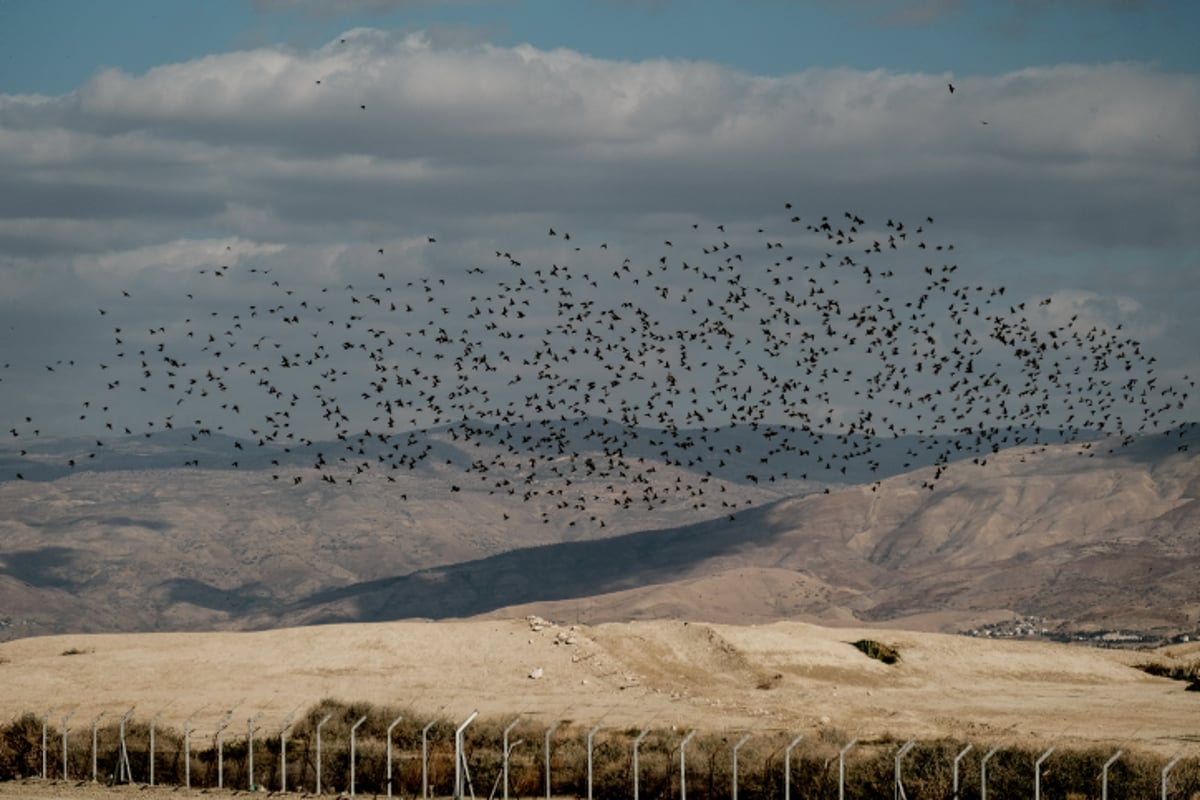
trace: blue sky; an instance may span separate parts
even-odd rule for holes
[[[1200,64],[1194,33],[1200,29],[1200,4],[1179,0],[933,0],[647,0],[497,0],[493,2],[417,2],[366,0],[291,3],[247,0],[114,0],[0,0],[0,92],[57,94],[71,91],[102,66],[140,73],[155,65],[266,44],[313,47],[354,26],[440,31],[441,35],[484,39],[500,45],[532,44],[541,49],[564,47],[602,58],[635,61],[653,58],[712,60],[754,73],[778,75],[814,67],[845,67],[969,75],[992,75],[1024,67],[1066,63],[1150,62],[1169,70],[1195,72]]]
[[[767,276],[776,251],[757,235],[780,235],[799,261],[829,257],[787,219],[862,215],[862,237],[888,242],[888,220],[937,218],[937,236],[956,245],[956,274],[976,287],[1005,286],[1007,303],[1041,336],[1068,324],[1135,335],[1154,364],[1163,403],[1200,374],[1200,190],[1200,51],[1189,36],[1200,27],[1200,4],[1147,0],[742,0],[526,0],[245,0],[84,2],[0,0],[0,315],[6,347],[0,359],[0,427],[41,417],[46,431],[91,432],[70,386],[117,386],[112,339],[150,351],[197,297],[210,297],[217,320],[242,304],[278,295],[266,273],[295,293],[373,284],[382,272],[405,288],[444,284],[446,314],[467,330],[481,318],[473,310],[501,290],[485,268],[499,251],[543,272],[568,259],[590,275],[620,275],[621,259],[712,261],[715,243],[744,243],[746,275]],[[160,386],[122,396],[117,408],[136,425],[162,424],[179,400]],[[895,256],[887,249],[873,274],[895,274],[897,294],[919,294],[926,284],[919,251]],[[686,328],[706,305],[669,304],[654,311],[661,325]],[[670,276],[661,297],[698,297],[713,284],[689,285],[686,272]],[[829,396],[821,419],[854,419],[854,398]],[[257,333],[282,347],[307,341],[291,329],[268,326]],[[395,338],[421,336],[434,319],[415,329],[391,318],[378,324]],[[207,276],[224,264],[234,270],[221,295]],[[522,324],[554,325],[559,310],[550,305]],[[1190,395],[1177,414],[1200,420],[1200,404]],[[546,230],[574,231],[577,252]],[[875,290],[872,285],[845,296],[847,308]],[[138,386],[137,369],[118,384]]]

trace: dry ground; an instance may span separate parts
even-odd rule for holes
[[[35,779],[0,782],[0,797],[4,800],[57,800],[64,797],[73,800],[164,800],[168,798],[178,800],[182,797],[199,797],[213,794],[205,790],[195,789],[189,791],[176,787],[159,787],[151,788],[135,785],[110,786],[81,782],[43,781]],[[229,792],[229,797],[239,793]]]
[[[578,626],[537,625],[522,619],[432,623],[412,622],[326,626],[254,632],[82,635],[22,639],[0,645],[0,714],[8,717],[28,711],[72,716],[74,726],[84,726],[100,710],[116,715],[134,705],[139,718],[162,713],[162,725],[180,728],[188,716],[201,736],[232,707],[235,721],[257,714],[268,731],[296,708],[330,697],[406,707],[421,715],[464,718],[473,708],[493,717],[522,713],[535,718],[611,725],[809,733],[832,727],[854,736],[953,737],[1010,744],[1052,740],[1062,745],[1113,744],[1170,754],[1181,750],[1200,754],[1200,693],[1186,692],[1181,682],[1147,676],[1130,665],[1153,658],[1180,662],[1200,657],[1200,647],[1186,645],[1153,654],[909,632],[826,628],[799,623],[741,626],[664,621]],[[903,660],[893,667],[870,659],[848,644],[860,638],[879,638],[899,649]]]

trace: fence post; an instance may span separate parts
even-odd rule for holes
[[[223,732],[231,720],[233,711],[231,709],[222,719],[218,724],[216,732],[217,757],[218,769],[218,788],[223,789]]]
[[[387,741],[386,750],[387,790],[387,796],[391,798],[393,793],[392,764],[392,732],[404,717],[398,715],[389,725],[386,730],[386,737]]]
[[[791,760],[791,751],[804,739],[804,735],[799,735],[790,742],[785,749],[784,769],[785,785],[784,800],[790,800]]]
[[[602,728],[602,724],[598,722],[589,732],[587,736],[587,800],[593,800],[593,740],[596,733]]]
[[[982,758],[980,767],[981,771],[981,781],[980,800],[986,800],[987,790],[987,762],[1000,750],[1000,745],[996,745]]]
[[[148,783],[152,788],[155,784],[155,737],[156,727],[159,720],[164,712],[162,710],[151,719],[149,726],[149,768]]]
[[[97,729],[100,719],[107,713],[102,711],[94,718],[91,725],[92,743],[92,783],[98,782],[97,747],[98,747],[97,738]]]
[[[1112,764],[1118,760],[1123,753],[1123,750],[1119,750],[1103,765],[1102,772],[1102,800],[1108,800],[1108,771]]]
[[[427,746],[428,740],[428,731],[432,728],[436,721],[431,721],[423,728],[421,733],[422,771],[422,796],[423,800],[427,800],[429,796],[428,791],[428,750]]]
[[[746,734],[732,747],[732,771],[731,775],[732,785],[732,800],[737,800],[738,796],[738,753],[742,746],[751,738],[751,734]]]
[[[254,730],[255,732],[254,722],[260,717],[262,712],[259,712],[248,718],[247,726],[248,734],[248,761],[247,765],[248,775],[248,790],[252,792],[256,789],[254,770]]]
[[[64,781],[68,780],[68,723],[73,713],[73,711],[64,716],[62,724],[62,775]]]
[[[633,800],[639,800],[639,776],[638,753],[639,746],[641,742],[649,732],[649,729],[642,729],[632,743],[632,762]]]
[[[464,772],[463,767],[465,763],[464,744],[464,732],[468,725],[477,717],[479,712],[475,710],[467,717],[455,731],[455,775],[454,800],[462,800],[464,793]]]
[[[894,764],[894,794],[895,800],[907,800],[902,781],[902,760],[915,746],[915,740],[908,740],[898,751],[895,757]]]
[[[195,714],[185,720],[183,727],[184,735],[184,755],[185,777],[185,788],[190,790],[191,786],[190,781],[190,741],[191,727]]]
[[[356,732],[359,726],[367,719],[367,715],[363,715],[350,727],[350,780],[349,793],[351,797],[355,796],[356,788]]]
[[[315,794],[320,795],[322,790],[321,785],[322,758],[321,757],[321,729],[332,717],[332,713],[327,713],[317,724],[315,730],[315,747],[316,751],[315,758]]]
[[[1167,800],[1167,777],[1172,768],[1182,759],[1182,754],[1176,754],[1161,771],[1161,800]]]
[[[287,778],[286,775],[286,748],[287,734],[296,712],[292,712],[285,720],[281,726],[279,735],[280,741],[280,793],[286,793]]]
[[[1055,748],[1050,746],[1036,761],[1035,766],[1034,800],[1040,800],[1041,796],[1041,788],[1040,784],[1042,771],[1041,766],[1048,757],[1054,752]]]
[[[509,790],[509,759],[511,751],[509,744],[509,735],[512,730],[519,722],[519,716],[510,722],[503,730],[503,780],[504,784],[503,791],[503,800],[509,800],[508,794]]]
[[[959,765],[962,759],[973,749],[973,745],[967,744],[956,756],[953,763],[953,800],[960,800],[959,787]]]
[[[546,800],[551,800],[551,788],[552,784],[551,777],[551,738],[554,732],[560,725],[562,721],[556,721],[546,729],[544,740],[544,758],[545,780],[545,796]]]
[[[126,742],[126,728],[128,721],[133,716],[134,708],[131,707],[122,717],[119,724],[119,750],[117,770],[116,769],[117,782],[132,782],[132,777],[129,765],[128,752]]]
[[[857,743],[857,738],[854,738],[840,750],[838,755],[839,771],[839,777],[838,796],[839,800],[844,800],[845,794],[844,790],[845,786],[845,754]]]
[[[42,719],[41,738],[41,779],[45,781],[48,777],[48,755],[47,741],[48,721],[54,709],[47,710]]]
[[[686,745],[695,734],[697,730],[693,729],[681,740],[679,748],[680,750],[680,800],[686,800]]]

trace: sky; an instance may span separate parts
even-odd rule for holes
[[[685,331],[710,281],[679,272],[634,287],[619,276],[622,262],[721,265],[707,249],[732,240],[746,284],[771,286],[772,236],[814,269],[830,243],[802,226],[859,216],[862,243],[895,234],[885,221],[936,219],[936,241],[954,243],[955,281],[1004,290],[1005,308],[1027,303],[1032,330],[1100,330],[1135,339],[1176,419],[1200,419],[1194,391],[1181,399],[1200,367],[1200,89],[1200,5],[1182,0],[391,0],[124,0],[118,3],[0,0],[0,422],[21,434],[88,433],[104,421],[91,402],[130,429],[188,411],[155,364],[151,390],[136,392],[135,352],[188,352],[200,365],[209,333],[225,334],[229,353],[298,352],[306,334],[274,324],[305,299],[345,314],[434,296],[446,322],[417,312],[378,323],[367,312],[354,329],[427,344],[440,325],[494,342],[499,333],[470,312],[508,292],[518,269],[615,275],[595,290],[614,303],[667,289],[683,300],[653,312],[663,330]],[[896,270],[895,295],[918,297],[926,279],[913,246],[895,253],[871,258],[877,272]],[[476,409],[530,397],[499,373],[479,369]],[[560,368],[567,379],[603,382],[605,367],[576,359]],[[242,403],[264,415],[275,407],[243,369]],[[372,368],[367,348],[346,348],[342,367],[365,380]],[[443,368],[418,348],[389,354],[408,368]],[[849,390],[826,401],[831,419],[856,419]],[[530,348],[540,326],[562,317],[562,307],[529,313]],[[768,380],[762,353],[746,353],[745,380]],[[703,391],[732,393],[719,370],[694,378]],[[586,334],[582,323],[558,331],[557,349]],[[847,305],[872,290],[845,282]],[[639,404],[655,387],[626,382]],[[380,425],[366,402],[361,423]]]

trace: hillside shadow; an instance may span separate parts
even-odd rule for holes
[[[319,591],[285,609],[285,613],[301,613],[311,622],[385,621],[412,618],[442,619],[472,616],[511,606],[538,601],[569,600],[667,582],[685,577],[697,564],[735,552],[739,547],[766,543],[780,533],[768,517],[779,501],[738,513],[733,521],[724,518],[675,528],[641,531],[606,539],[562,543],[520,549],[477,560]]]
[[[52,546],[33,550],[4,553],[0,574],[6,574],[32,586],[37,588],[58,589],[75,593],[81,584],[70,577],[75,566],[82,554],[73,548]]]
[[[1136,463],[1145,464],[1157,463],[1179,454],[1195,454],[1200,451],[1200,422],[1188,422],[1169,430],[1158,433],[1140,436],[1128,443],[1113,446],[1111,453],[1112,457],[1123,458]]]

